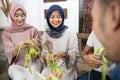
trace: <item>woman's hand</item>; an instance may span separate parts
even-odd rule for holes
[[[66,56],[65,52],[56,52],[52,55],[54,55],[54,57],[62,58],[66,57]]]
[[[53,56],[51,57],[51,54],[48,53],[48,54],[46,54],[44,58],[48,61],[51,62],[52,61],[52,59],[54,59],[55,61],[59,61],[59,59],[66,58],[67,59],[70,57],[65,52],[56,52],[52,54]],[[52,58],[53,57],[53,58]]]
[[[21,45],[22,50],[23,49],[31,47],[30,46],[30,44],[25,43]]]
[[[52,80],[52,78],[50,77],[55,76],[53,77],[57,78],[57,80],[61,80],[62,74],[61,74],[58,72],[53,72],[45,79],[48,80]],[[52,75],[53,76],[51,76],[51,75]]]
[[[47,60],[48,62],[52,62],[52,59],[51,54],[47,53],[44,57],[46,61]]]
[[[62,58],[66,58],[68,55],[64,52],[57,52],[53,54],[53,55],[56,61],[57,60],[58,60]]]

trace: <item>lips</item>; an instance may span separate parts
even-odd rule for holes
[[[58,23],[52,23],[57,26],[58,25],[60,24]]]
[[[21,25],[25,22],[21,21],[16,23],[19,25]]]

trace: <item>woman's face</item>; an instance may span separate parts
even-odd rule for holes
[[[20,9],[18,9],[15,13],[13,19],[16,24],[20,26],[24,24],[26,16],[25,16],[24,12]]]
[[[58,10],[54,10],[56,11],[53,11],[49,19],[50,24],[55,28],[59,27],[62,23],[62,18]]]

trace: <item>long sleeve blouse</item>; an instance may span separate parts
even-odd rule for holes
[[[30,39],[38,38],[39,37],[37,29],[36,29],[32,27],[26,30],[21,32],[22,31],[15,32],[11,32],[7,31],[7,30],[6,28],[3,32],[2,38],[5,51],[5,53],[8,59],[9,64],[13,63],[12,62],[13,58],[12,54],[13,56],[13,51],[15,47],[16,46],[21,43],[27,40],[32,40]],[[19,54],[18,58],[16,62],[14,61],[13,61],[16,65],[17,64],[23,65],[25,61],[24,58],[26,49],[25,51],[25,49],[21,49],[21,50]]]

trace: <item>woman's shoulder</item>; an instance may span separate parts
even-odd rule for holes
[[[7,27],[3,30],[2,34],[2,38],[4,35],[4,37],[8,37],[8,39],[11,35],[12,34],[10,29],[11,28]]]
[[[3,31],[3,33],[10,33],[11,29],[10,27],[5,27]]]
[[[29,26],[32,28],[29,29],[36,30],[37,30],[37,28],[33,26]]]
[[[66,30],[65,33],[66,35],[71,36],[76,36],[76,33],[69,30]]]
[[[32,26],[31,27],[31,28],[27,30],[30,31],[31,33],[34,32],[38,32],[38,29],[36,27]]]

